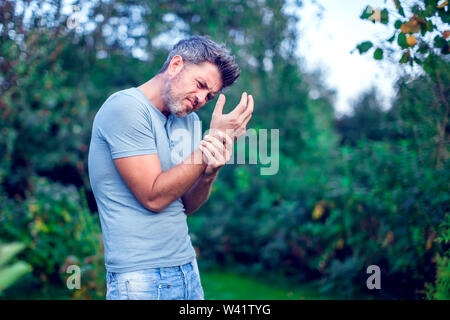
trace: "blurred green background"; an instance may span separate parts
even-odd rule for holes
[[[167,39],[187,35],[207,35],[231,48],[242,70],[241,78],[226,93],[228,111],[237,103],[242,91],[251,92],[255,98],[255,110],[249,128],[280,130],[279,170],[276,175],[260,175],[262,165],[227,165],[221,171],[207,203],[188,219],[192,240],[197,252],[206,299],[450,299],[449,238],[449,84],[448,35],[449,9],[444,1],[395,1],[396,12],[383,11],[374,22],[392,25],[395,30],[393,37],[377,44],[368,41],[354,46],[363,54],[372,53],[377,60],[398,56],[399,70],[415,66],[412,72],[402,74],[396,84],[396,96],[389,110],[383,110],[375,89],[363,93],[353,106],[353,114],[338,119],[334,115],[334,93],[323,83],[327,72],[306,72],[295,52],[300,36],[294,27],[298,19],[294,12],[282,10],[287,4],[300,7],[303,1],[264,0],[244,1],[203,0],[199,1],[75,1],[77,8],[60,1],[0,1],[0,299],[105,299],[105,273],[99,220],[87,173],[87,157],[93,118],[104,100],[113,92],[141,84],[157,73],[168,53]],[[81,267],[81,289],[70,290],[66,287],[67,267],[74,264]],[[381,270],[382,290],[368,290],[366,268],[377,264]],[[208,128],[213,103],[199,111],[204,130]],[[373,20],[372,11],[366,9],[359,18]]]

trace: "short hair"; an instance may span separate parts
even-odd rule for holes
[[[205,62],[209,62],[217,66],[221,75],[222,84],[222,88],[232,85],[240,75],[240,70],[235,61],[235,57],[230,54],[230,50],[225,47],[225,45],[220,45],[213,41],[209,37],[203,36],[192,36],[177,43],[170,52],[163,66],[159,72],[160,73],[164,72],[168,67],[172,59],[175,55],[179,55],[183,58],[184,62],[190,63],[198,65]]]

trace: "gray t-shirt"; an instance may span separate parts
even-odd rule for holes
[[[172,115],[167,118],[154,106],[138,88],[131,88],[114,93],[108,98],[96,114],[93,125],[88,162],[90,183],[98,206],[105,252],[105,265],[108,272],[127,272],[151,268],[181,265],[192,261],[196,256],[189,236],[184,205],[180,197],[160,213],[149,211],[133,195],[118,172],[113,160],[118,158],[157,153],[163,172],[178,164],[198,147],[201,139],[201,127],[199,118],[194,112],[180,119]]]

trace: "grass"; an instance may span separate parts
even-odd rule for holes
[[[318,288],[313,284],[289,284],[288,279],[281,279],[278,281],[272,281],[257,279],[254,277],[247,276],[221,270],[216,271],[201,272],[201,278],[206,300],[306,300],[329,299],[334,299],[320,294]]]

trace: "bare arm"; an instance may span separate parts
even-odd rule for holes
[[[203,160],[198,165],[193,159],[203,159],[201,150],[196,149],[186,160],[166,171],[162,171],[160,162],[157,154],[127,157],[114,160],[115,165],[128,187],[142,205],[151,211],[160,212],[177,199],[187,192],[204,171],[207,165]]]
[[[201,175],[191,188],[182,196],[182,198],[186,211],[186,215],[190,215],[199,209],[209,198],[212,186],[218,174],[216,173],[210,176]]]

